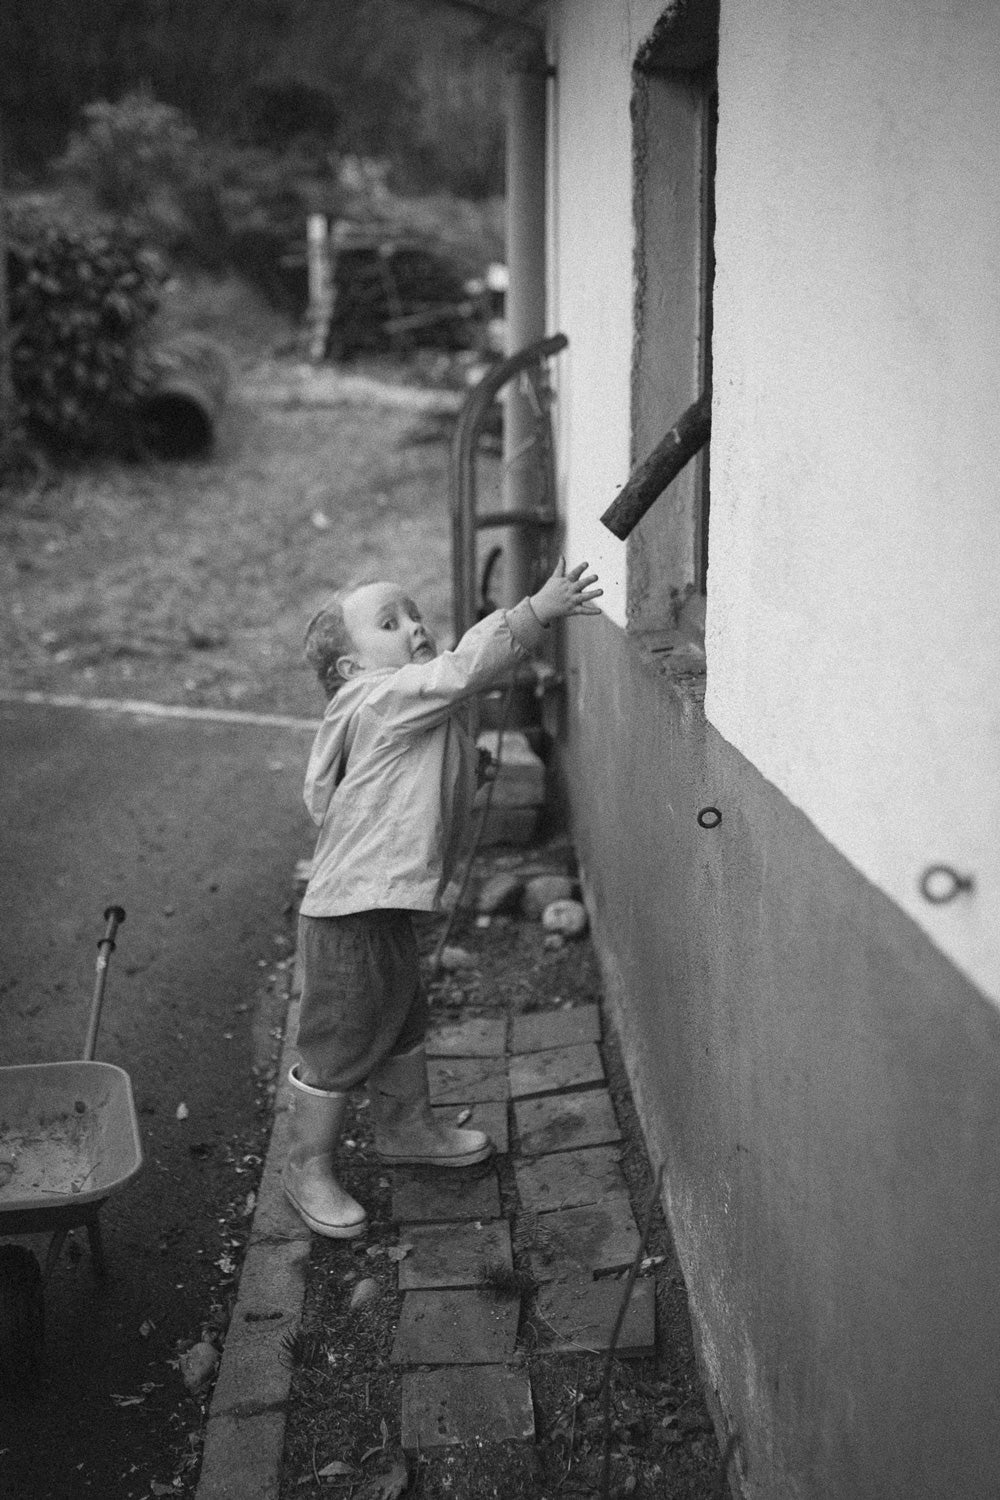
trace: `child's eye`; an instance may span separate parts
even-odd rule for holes
[[[396,621],[390,617],[382,622],[382,628],[385,630],[394,630],[396,627]]]

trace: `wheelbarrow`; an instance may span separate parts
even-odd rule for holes
[[[0,1237],[52,1232],[43,1268],[27,1247],[0,1244],[0,1387],[30,1386],[38,1381],[44,1329],[44,1289],[70,1229],[86,1226],[94,1274],[103,1280],[106,1270],[98,1215],[105,1200],[125,1187],[142,1166],[142,1152],[129,1075],[119,1067],[94,1060],[110,954],[115,950],[115,933],[127,914],[120,906],[109,906],[104,913],[106,929],[98,944],[95,984],[82,1060],[0,1067]]]

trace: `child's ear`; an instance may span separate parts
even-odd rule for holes
[[[343,655],[336,660],[336,672],[344,681],[348,680],[360,670],[360,664],[357,659],[348,655]]]

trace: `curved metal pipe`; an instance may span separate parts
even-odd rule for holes
[[[477,520],[476,501],[475,450],[477,440],[492,403],[504,385],[521,373],[567,347],[569,338],[560,333],[537,340],[491,367],[470,392],[460,412],[451,447],[449,488],[451,505],[453,622],[457,640],[475,622],[476,542]],[[555,521],[554,506],[551,514],[544,510],[529,518],[523,511],[511,511],[508,524],[547,524]],[[488,519],[491,525],[501,524],[500,513],[492,513]]]

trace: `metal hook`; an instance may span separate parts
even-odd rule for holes
[[[702,828],[709,830],[717,828],[722,823],[722,815],[721,810],[714,806],[708,806],[701,809],[697,815],[697,822]]]
[[[920,879],[919,888],[925,899],[933,904],[944,904],[949,902],[961,893],[971,893],[974,888],[974,878],[970,875],[963,875],[947,865],[937,864],[927,868]]]

